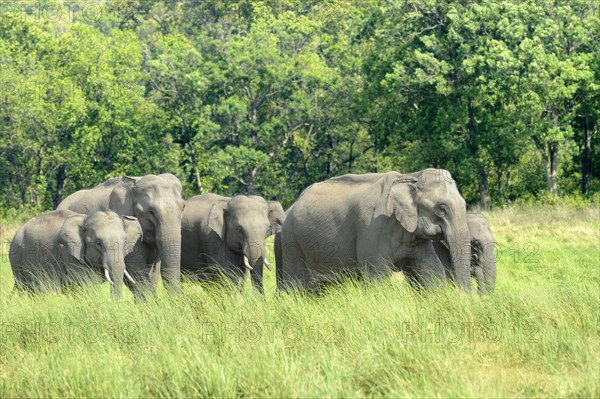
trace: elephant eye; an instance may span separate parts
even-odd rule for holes
[[[440,204],[436,206],[435,213],[437,216],[442,217],[446,216],[448,214],[448,210],[447,206],[443,204]]]
[[[99,240],[96,241],[97,246],[101,246],[100,247],[102,246],[102,242]]]

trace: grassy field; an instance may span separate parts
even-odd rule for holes
[[[397,276],[377,284],[351,282],[331,288],[325,295],[275,295],[275,274],[267,272],[267,293],[264,299],[248,291],[241,295],[225,288],[185,283],[185,295],[174,299],[161,291],[146,304],[135,304],[130,294],[119,304],[110,299],[108,284],[64,294],[28,296],[12,292],[13,281],[4,246],[0,269],[0,398],[45,397],[365,397],[599,397],[600,217],[599,208],[546,207],[539,209],[510,208],[487,214],[497,239],[498,281],[496,293],[488,298],[468,297],[448,288],[427,292],[416,292]],[[13,236],[5,226],[2,235],[3,244]]]

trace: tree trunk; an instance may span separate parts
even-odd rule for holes
[[[14,173],[16,181],[20,196],[21,203],[17,206],[20,208],[25,205],[26,201],[26,195],[25,188],[23,182],[23,177],[21,173]],[[20,171],[19,164],[14,149],[11,148],[10,151],[12,167],[13,171]]]
[[[65,168],[66,170],[65,164],[61,164],[59,167],[57,174],[56,183],[57,183],[56,190],[56,195],[54,201],[54,208],[56,209],[61,201],[62,199],[62,194],[66,178]]]
[[[488,175],[481,161],[481,151],[476,141],[478,133],[478,127],[475,118],[475,109],[470,101],[468,104],[468,110],[469,120],[467,126],[469,133],[469,142],[468,146],[472,154],[477,161],[477,169],[479,180],[479,185],[480,205],[481,209],[486,211],[490,209],[490,201],[489,190]]]
[[[201,194],[203,193],[203,189],[202,184],[200,173],[198,167],[197,157],[196,154],[196,150],[192,143],[188,142],[187,144],[190,151],[191,158],[192,168],[194,175],[196,184],[198,189],[198,193]]]
[[[558,196],[558,154],[559,146],[558,142],[550,142],[548,146],[550,157],[550,178],[548,184],[550,193],[554,196]]]
[[[181,122],[184,136],[186,140],[186,144],[190,151],[191,160],[193,173],[194,173],[195,181],[198,189],[198,193],[201,194],[203,193],[203,190],[201,178],[198,166],[197,156],[196,149],[192,142],[192,137],[190,129],[189,129],[185,119],[181,116]]]
[[[589,116],[586,116],[584,126],[584,147],[582,157],[582,178],[581,193],[586,194],[590,189],[591,183],[592,163],[591,156],[592,134],[592,129],[590,125]]]
[[[501,202],[502,200],[503,202],[504,194],[504,187],[503,176],[504,172],[502,168],[498,168],[497,171],[497,182],[498,196]]]
[[[247,195],[257,195],[257,194],[254,183],[253,181],[250,181],[246,183],[246,187]]]
[[[256,128],[257,112],[256,108],[255,107],[252,103],[251,110],[250,120],[253,126],[251,130],[251,134],[252,146],[253,149],[256,149],[257,143],[258,129]]]
[[[329,149],[327,153],[326,172],[326,176],[329,177],[331,176],[331,154],[333,150],[334,145],[332,137],[329,133],[327,136],[327,142]]]
[[[258,172],[258,167],[255,167],[250,174],[246,180],[245,178],[245,185],[247,193],[247,195],[257,195],[256,189],[255,186],[255,178]]]
[[[35,182],[35,186],[33,189],[33,200],[36,207],[39,208],[41,203],[40,192],[40,188],[43,183],[44,179],[43,172],[43,165],[44,157],[43,148],[40,148],[37,153],[37,158],[38,158],[37,162]]]
[[[489,189],[488,178],[487,174],[483,165],[479,164],[478,167],[479,180],[479,184],[480,204],[481,210],[488,211],[490,208],[490,200]]]
[[[544,144],[539,137],[533,136],[534,141],[543,161],[548,189],[551,195],[556,196],[558,195],[558,177],[557,173],[558,169],[558,156],[559,144],[555,140]]]
[[[354,142],[353,140],[350,144],[350,150],[348,162],[348,173],[352,173],[352,168],[353,160],[353,150]]]

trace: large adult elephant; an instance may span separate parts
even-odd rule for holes
[[[113,178],[89,190],[82,190],[74,193],[62,201],[57,209],[67,209],[86,214],[96,211],[109,209],[120,215],[136,216],[143,230],[143,241],[140,251],[136,251],[135,258],[127,265],[136,279],[150,290],[155,290],[160,275],[162,275],[163,283],[169,291],[180,293],[181,218],[184,202],[182,196],[182,185],[178,178],[170,173],[159,175],[148,175],[141,177],[119,177]]]
[[[494,293],[496,279],[496,263],[494,253],[494,238],[488,220],[482,215],[477,213],[467,212],[467,223],[469,230],[470,237],[471,255],[470,268],[471,276],[475,277],[477,284],[478,293],[481,295]],[[452,279],[451,266],[451,258],[448,244],[444,241],[438,241],[433,243],[437,254],[445,268],[448,278]]]
[[[402,174],[395,172],[356,175],[350,174],[332,178],[308,187],[288,211],[280,236],[276,238],[277,284],[279,289],[285,290],[297,288],[314,291],[324,282],[336,280],[344,272],[364,274],[367,278],[374,279],[398,270],[404,272],[410,280],[425,286],[436,284],[445,278],[444,269],[433,248],[432,240],[445,240],[450,243],[451,271],[458,286],[467,291],[471,290],[469,233],[467,225],[465,201],[459,193],[450,173],[444,170],[428,169],[414,173]]]
[[[280,232],[285,216],[281,203],[274,201],[267,201],[259,196],[236,195],[232,198],[213,194],[205,194],[190,198],[186,203],[182,218],[182,271],[191,277],[203,280],[212,279],[222,273],[231,279],[238,287],[243,288],[246,272],[250,274],[253,286],[262,293],[263,289],[263,264],[270,268],[266,255],[265,241],[268,236]]]
[[[128,279],[129,286],[135,289],[135,281],[128,273],[125,266],[125,258],[138,248],[142,235],[142,229],[136,218],[128,216],[119,216],[113,212],[97,212],[89,216],[66,210],[48,212],[31,219],[17,231],[11,243],[9,257],[17,289],[25,289],[33,291],[58,291],[64,289],[69,282],[79,285],[87,283],[101,282],[104,277],[111,283],[113,295],[119,300],[122,296],[124,276]]]

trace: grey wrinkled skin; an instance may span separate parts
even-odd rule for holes
[[[135,255],[128,257],[127,268],[139,285],[138,293],[142,299],[146,293],[155,291],[160,275],[166,289],[174,293],[180,293],[181,216],[184,204],[182,197],[182,185],[177,177],[169,173],[158,175],[148,175],[140,177],[119,177],[113,178],[89,190],[81,190],[72,194],[61,202],[57,209],[62,210],[66,209],[87,214],[100,210],[111,210],[120,215],[134,216],[138,219],[143,231],[143,241]]]
[[[246,272],[243,256],[247,257],[253,270],[249,271],[253,285],[258,291],[263,292],[263,265],[266,258],[265,240],[270,235],[280,232],[285,216],[284,212],[279,202],[266,200],[259,196],[236,195],[232,198],[213,194],[204,194],[188,199],[182,217],[182,272],[193,279],[210,280],[217,278],[219,274],[223,274],[231,279],[234,284],[243,289]]]
[[[483,215],[475,213],[467,212],[467,222],[470,234],[471,256],[471,276],[475,278],[477,285],[478,293],[481,295],[490,294],[494,292],[496,281],[496,262],[494,254],[494,238],[488,221]],[[442,241],[434,243],[435,250],[445,268],[447,278],[452,279],[450,258],[450,254],[447,243]]]
[[[280,290],[297,289],[315,291],[324,283],[337,280],[345,273],[362,275],[369,279],[376,279],[396,271],[403,271],[411,283],[426,287],[434,286],[445,280],[445,271],[433,248],[432,241],[446,240],[458,244],[451,249],[451,272],[456,283],[463,290],[470,291],[470,245],[466,217],[466,205],[449,172],[435,169],[427,169],[419,172],[404,174],[395,172],[340,176],[309,186],[287,212],[281,233],[275,237],[275,249],[277,265],[277,285]]]
[[[142,230],[136,218],[118,215],[113,212],[96,212],[89,216],[66,210],[48,212],[31,219],[17,231],[10,245],[9,258],[14,276],[16,289],[41,292],[62,290],[70,283],[78,285],[105,282],[105,270],[108,270],[110,278],[114,283],[112,290],[114,297],[118,299],[122,298],[122,290],[125,268],[125,258],[133,252],[141,240]]]

